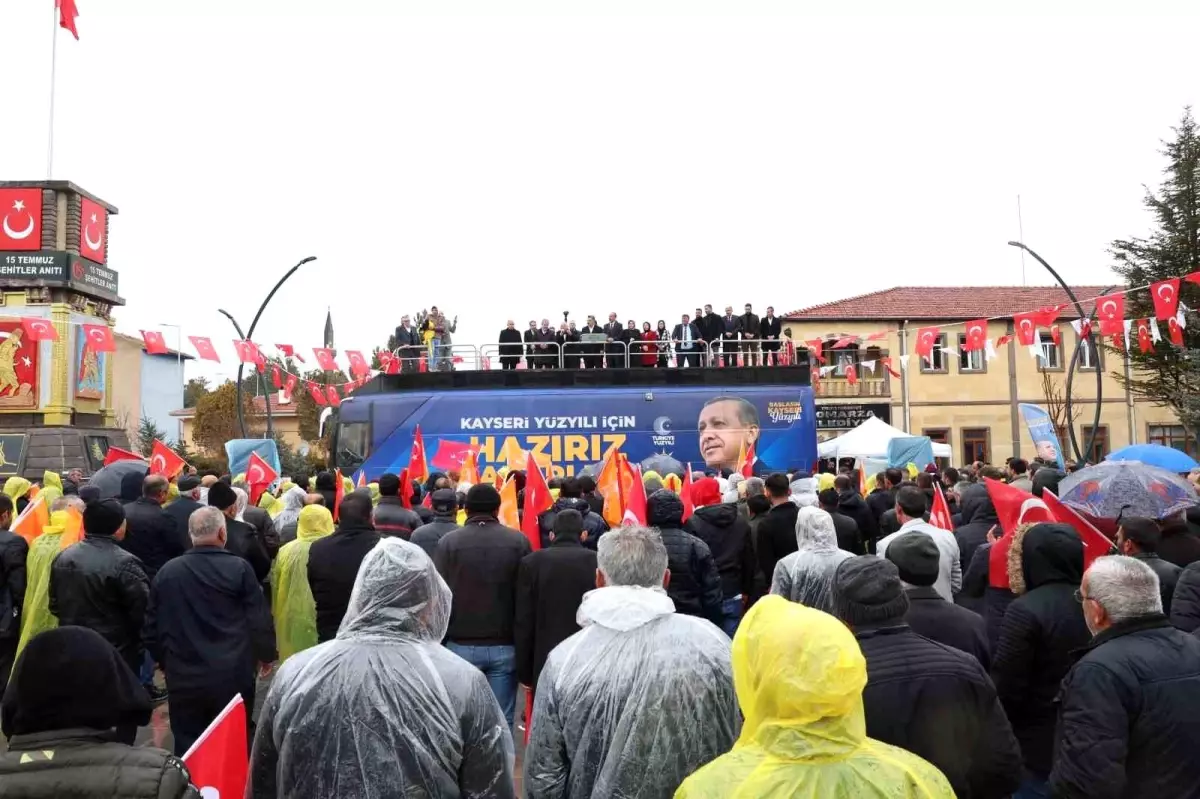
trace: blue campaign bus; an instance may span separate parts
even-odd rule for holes
[[[815,407],[808,366],[731,369],[652,369],[488,371],[379,376],[346,398],[334,414],[334,464],[348,475],[362,470],[370,481],[386,472],[399,473],[409,464],[415,433],[419,425],[431,470],[457,470],[468,447],[476,452],[481,481],[490,481],[516,451],[529,451],[556,476],[572,475],[599,461],[614,444],[636,464],[655,454],[667,454],[699,471],[735,468],[743,451],[754,448],[756,473],[814,470],[817,457]]]

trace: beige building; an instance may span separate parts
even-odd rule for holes
[[[194,357],[171,350],[167,354],[153,355],[146,352],[143,338],[115,333],[116,352],[112,353],[112,408],[115,426],[125,430],[131,443],[136,446],[139,422],[144,417],[153,421],[169,440],[174,441],[179,437],[179,422],[171,416],[171,411],[182,404],[184,381],[184,363]]]
[[[913,434],[923,434],[952,446],[955,465],[980,460],[999,462],[1010,456],[1034,458],[1034,446],[1017,409],[1020,402],[1041,405],[1055,416],[1068,458],[1073,457],[1066,433],[1065,392],[1067,373],[1079,339],[1069,322],[1079,316],[1060,287],[898,287],[786,313],[783,325],[798,349],[819,338],[829,374],[817,375],[818,437],[822,441],[846,431],[871,414]],[[1091,433],[1097,404],[1097,372],[1101,383],[1100,415],[1094,451],[1084,456],[1091,461],[1131,443],[1156,442],[1194,451],[1172,411],[1131,397],[1112,375],[1126,369],[1125,359],[1111,350],[1089,348],[1084,344],[1072,382],[1073,430],[1082,451]],[[964,352],[966,321],[988,318],[986,337],[993,342],[1013,333],[1013,315],[1066,303],[1058,319],[1059,342],[1048,328],[1039,330],[1035,356],[1016,341],[996,348],[994,358],[982,351]],[[939,339],[930,359],[914,355],[917,329],[939,326]],[[1093,301],[1107,286],[1072,287],[1087,313],[1093,312]],[[847,367],[854,364],[857,380],[851,386]],[[856,342],[835,350],[834,345],[853,336]],[[886,357],[898,377],[893,377],[882,361]]]
[[[279,439],[297,451],[303,452],[302,447],[309,444],[300,436],[299,419],[295,404],[291,402],[281,402],[280,395],[276,394],[271,397],[271,406],[273,425]],[[195,414],[195,407],[172,410],[170,415],[178,420],[184,442],[191,449],[198,450],[193,437],[193,422]],[[265,400],[261,397],[254,397],[253,401],[256,411],[265,417]]]

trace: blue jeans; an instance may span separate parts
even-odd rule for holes
[[[142,660],[138,675],[140,683],[144,686],[148,686],[153,684],[155,672],[155,664],[153,658],[148,651],[143,651],[142,656]]]
[[[430,371],[437,371],[439,364],[442,354],[442,343],[438,338],[434,338],[431,342],[431,352],[428,367]]]
[[[458,644],[448,641],[445,646],[454,653],[482,671],[486,678],[500,707],[512,730],[514,723],[515,704],[517,689],[517,680],[515,670],[515,647],[511,645],[489,645],[479,646]]]
[[[722,608],[723,620],[721,626],[722,630],[732,639],[737,631],[742,615],[743,599],[741,595],[732,598],[726,599],[722,602]]]

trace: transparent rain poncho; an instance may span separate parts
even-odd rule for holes
[[[668,796],[695,769],[730,749],[736,737],[738,721],[732,682],[729,638],[709,622],[675,613],[672,601],[661,588],[615,586],[595,589],[584,596],[576,620],[584,628],[553,649],[539,678],[524,771],[527,798],[579,799]]]
[[[733,643],[734,680],[745,723],[733,750],[691,775],[674,795],[676,799],[792,799],[827,799],[831,797],[874,797],[878,799],[953,799],[954,794],[944,775],[928,762],[902,749],[867,738],[862,692],[867,680],[865,660],[851,632],[833,616],[770,596],[758,601],[742,620]]]
[[[247,796],[298,799],[413,797],[513,797],[513,748],[509,728],[482,672],[441,646],[448,624],[452,594],[426,554],[418,547],[397,538],[384,538],[365,556],[337,637],[292,657],[278,671],[262,710],[255,735]]]
[[[776,564],[770,592],[818,610],[830,612],[833,606],[833,579],[838,565],[853,554],[838,548],[835,525],[830,514],[818,508],[802,507],[798,512],[796,523],[797,551],[786,556]]]
[[[334,524],[329,510],[320,505],[304,507],[299,516],[296,539],[282,546],[273,565],[270,583],[273,589],[272,606],[280,664],[294,655],[318,644],[315,603],[307,577],[309,551],[313,542],[333,532]]]

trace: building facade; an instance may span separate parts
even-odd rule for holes
[[[131,442],[136,442],[139,425],[142,418],[150,419],[171,441],[177,441],[182,434],[180,420],[171,414],[184,403],[184,365],[192,356],[174,351],[163,354],[150,354],[145,351],[143,339],[118,333],[116,338],[116,351],[113,355],[113,406],[116,424],[126,431]]]
[[[1080,316],[1060,287],[899,287],[793,311],[784,316],[784,327],[801,353],[819,347],[824,363],[814,363],[819,440],[835,437],[872,415],[914,434],[951,445],[956,465],[977,460],[1002,463],[1009,456],[1033,458],[1035,449],[1017,408],[1022,403],[1040,405],[1054,416],[1067,457],[1074,458],[1068,432],[1073,431],[1084,458],[1092,462],[1127,444],[1152,442],[1194,451],[1172,411],[1128,394],[1115,375],[1128,369],[1123,353],[1106,346],[1089,347],[1069,324]],[[994,343],[1014,334],[1013,315],[1064,305],[1054,326],[1040,328],[1033,348],[1014,341],[995,348],[992,358],[987,351],[964,351],[967,320],[987,319],[986,338]],[[929,358],[915,355],[917,329],[939,327],[937,340]],[[1094,312],[1095,300],[1109,287],[1079,286],[1072,289],[1088,315]],[[1065,398],[1072,357],[1079,358],[1070,385],[1072,419],[1067,419]],[[1085,448],[1095,429],[1095,444],[1089,453]]]
[[[282,394],[274,394],[271,400],[272,423],[277,437],[300,454],[306,455],[311,445],[300,435],[300,422],[295,403],[283,400]],[[194,442],[193,425],[195,414],[195,407],[171,410],[168,415],[177,421],[183,441],[191,449],[197,450],[202,449]],[[256,413],[266,415],[266,405],[262,397],[253,397],[253,401]]]

